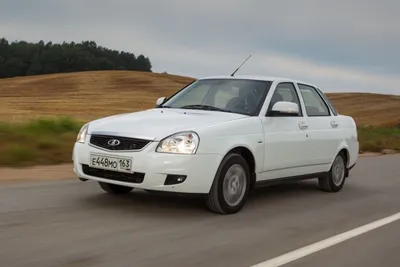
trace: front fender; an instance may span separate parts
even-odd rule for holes
[[[264,136],[261,121],[256,117],[251,117],[251,118],[230,122],[223,125],[218,125],[198,131],[200,138],[200,145],[197,153],[202,154],[216,154],[224,156],[230,151],[235,148],[242,147],[248,149],[253,155],[256,166],[255,172],[262,171],[264,156]]]

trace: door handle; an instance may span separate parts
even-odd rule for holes
[[[302,121],[298,123],[299,128],[303,130],[308,128],[308,124],[307,126],[306,122]]]
[[[338,127],[340,125],[335,121],[331,121],[331,127],[334,128]]]

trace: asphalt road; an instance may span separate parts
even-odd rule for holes
[[[400,155],[360,158],[342,192],[335,194],[324,193],[318,190],[316,181],[274,186],[258,190],[241,212],[231,216],[222,216],[208,212],[201,200],[175,197],[161,197],[138,191],[126,196],[118,197],[105,194],[94,181],[83,183],[77,180],[2,186],[0,190],[0,266],[15,267],[19,266],[40,267],[55,266],[59,267],[104,266],[112,267],[171,266],[220,266],[244,267],[253,265],[360,226],[396,213],[400,211]],[[377,267],[400,266],[400,220],[287,264],[288,267],[352,266]]]

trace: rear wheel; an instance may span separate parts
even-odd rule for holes
[[[105,191],[108,193],[113,194],[126,194],[132,191],[134,189],[131,187],[129,187],[112,184],[107,183],[99,182],[100,187]]]
[[[246,161],[241,155],[231,153],[227,155],[222,162],[218,170],[211,189],[206,198],[206,202],[209,209],[214,212],[222,214],[231,214],[236,213],[242,209],[248,196],[250,187],[250,174],[249,167]]]
[[[341,190],[343,186],[345,181],[346,171],[346,161],[344,156],[343,153],[339,153],[334,160],[330,170],[324,177],[320,177],[319,180],[319,185],[321,189],[322,190],[328,192],[337,192]]]

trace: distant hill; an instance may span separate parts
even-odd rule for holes
[[[85,120],[89,120],[118,113],[135,111],[153,107],[158,97],[171,95],[185,85],[193,80],[193,78],[167,74],[162,74],[147,72],[123,71],[87,71],[84,72],[43,75],[0,79],[0,120],[25,120],[40,116],[49,117],[56,115],[66,115]],[[340,113],[353,116],[358,124],[371,125],[400,124],[400,96],[363,93],[334,93],[328,95]]]
[[[10,42],[4,38],[0,38],[0,78],[6,78],[44,74],[65,73],[84,71],[113,70],[123,70],[146,71],[151,72],[152,65],[150,59],[141,54],[137,55],[129,52],[119,51],[100,46],[95,41],[84,41],[79,43],[71,42],[55,43],[49,42],[45,43],[41,41],[34,43],[23,41],[18,41]]]

